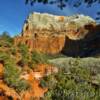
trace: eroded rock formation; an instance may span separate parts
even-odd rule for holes
[[[83,57],[94,56],[98,56],[100,53],[100,25],[96,25],[95,27],[87,26],[85,27],[89,30],[88,33],[85,37],[86,38],[82,38],[84,39],[73,41],[75,40],[71,40],[66,37],[66,42],[63,49],[62,48],[62,53],[66,54],[68,56],[72,56],[77,57],[75,56],[79,57],[77,56]]]
[[[82,15],[66,16],[58,16],[45,13],[43,14],[37,13],[33,13],[31,14],[30,14],[24,25],[23,29],[23,33],[22,36],[34,37],[42,35],[43,36],[49,36],[54,35],[52,36],[58,35],[56,36],[62,35],[67,36],[69,39],[76,40],[84,38],[85,36],[88,32],[88,30],[84,27],[87,25],[95,26],[96,24],[95,19],[94,21],[91,17]]]
[[[90,40],[94,38],[97,33],[100,32],[99,25],[96,24],[95,19],[94,21],[91,17],[82,15],[64,16],[58,16],[44,13],[44,14],[37,13],[33,13],[29,15],[29,16],[25,22],[23,28],[21,36],[16,37],[15,40],[15,44],[21,43],[20,42],[28,45],[30,51],[34,51],[33,50],[45,53],[52,54],[56,54],[62,51],[64,53],[68,54],[72,56],[74,55],[75,56],[79,54],[80,56],[80,50],[81,52],[83,48],[88,48],[82,45],[87,45],[87,44]],[[90,42],[88,45],[92,45]],[[98,29],[96,28],[99,27]]]
[[[34,51],[32,50],[36,51],[50,54],[55,54],[60,52],[64,46],[65,38],[64,36],[42,36],[32,37],[34,38],[30,37],[25,37],[27,36],[23,37],[16,37],[15,39],[15,43],[23,43],[28,45],[30,51]]]

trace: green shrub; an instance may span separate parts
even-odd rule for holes
[[[17,53],[17,49],[16,51],[17,47],[12,47],[11,49],[10,47],[11,54],[14,55]]]
[[[4,65],[4,80],[7,84],[9,86],[15,88],[17,92],[19,92],[25,90],[29,88],[29,84],[25,81],[20,79],[21,69],[17,67],[19,66],[16,66],[15,61],[9,56],[11,55],[9,55],[4,52],[0,52],[0,61],[3,61]]]
[[[18,45],[20,53],[22,57],[21,61],[23,65],[28,64],[29,60],[29,56],[30,56],[28,49],[28,47],[24,44],[20,44]]]
[[[12,37],[10,37],[9,33],[5,32],[4,31],[0,37],[0,47],[11,47],[12,46],[14,42]]]
[[[46,60],[48,60],[45,54],[34,51],[32,53],[32,62],[36,64],[39,63],[47,63],[48,61]]]
[[[91,71],[90,69],[84,66],[85,67],[81,66],[83,67],[79,66],[82,64],[80,64],[80,60],[78,57],[76,60],[76,57],[73,61],[71,58],[72,61],[69,60],[68,64],[66,60],[65,60],[64,59],[63,66],[60,64],[61,67],[59,69],[59,73],[58,73],[54,75],[47,76],[46,80],[49,90],[46,94],[44,98],[42,99],[45,100],[81,100],[79,99],[84,100],[99,100],[100,96],[100,85],[98,84],[92,84],[91,79],[92,81]],[[59,62],[55,61],[57,62],[55,63],[60,63],[60,59],[59,58]],[[70,64],[69,65],[69,66],[66,65]],[[65,65],[64,63],[65,62]]]
[[[40,86],[43,88],[47,87],[47,85],[46,81],[42,79],[40,82]]]
[[[80,98],[83,100],[95,100],[95,98],[99,98],[100,96],[100,91],[97,90],[93,87],[95,86],[93,86],[86,81],[80,81],[76,82],[74,78],[71,76],[69,78],[69,75],[65,75],[64,72],[60,72],[55,76],[53,76],[57,79],[56,80],[55,84],[52,84],[51,80],[47,81],[50,82],[49,90],[46,95],[45,94],[44,100],[46,100],[46,98],[49,98],[49,100],[80,100]]]
[[[29,86],[27,82],[23,80],[20,79],[21,70],[18,68],[17,67],[17,66],[10,61],[11,62],[6,62],[4,66],[5,66],[4,75],[4,81],[11,87],[15,88],[17,92],[18,90],[18,92],[28,89]]]

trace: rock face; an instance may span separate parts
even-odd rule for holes
[[[22,43],[24,43],[28,45],[30,51],[36,50],[37,51],[50,54],[56,54],[62,51],[62,52],[67,54],[72,53],[72,55],[77,55],[80,51],[80,47],[81,41],[86,41],[91,38],[88,37],[93,37],[93,34],[96,33],[96,29],[97,25],[95,21],[91,17],[82,15],[66,16],[58,16],[45,13],[43,14],[37,13],[33,13],[29,15],[29,16],[25,22],[23,27],[22,34],[21,36],[15,38],[15,43],[17,44],[21,42]],[[100,31],[99,29],[98,31]]]
[[[60,35],[64,35],[68,37],[69,39],[76,40],[84,38],[85,36],[88,32],[88,31],[89,30],[85,29],[85,25],[93,25],[93,27],[96,23],[93,19],[88,16],[81,15],[67,16],[58,16],[44,13],[44,14],[37,13],[33,13],[30,15],[29,16],[24,25],[23,30],[23,34],[21,35],[26,36],[30,36],[32,37],[40,35],[45,36],[43,35],[49,36],[54,35],[52,36],[57,35],[57,36]]]
[[[71,40],[66,37],[66,42],[63,49],[62,48],[62,53],[66,54],[68,56],[76,56],[74,57],[78,56],[83,57],[94,56],[98,56],[99,53],[100,55],[100,25],[97,25],[94,27],[89,26],[91,27],[85,27],[89,30],[88,33],[84,39],[73,41],[75,40]]]
[[[15,45],[17,42],[17,44],[21,42],[22,43],[27,44],[28,48],[29,46],[29,51],[34,51],[46,53],[51,54],[55,54],[60,52],[64,46],[65,38],[64,36],[39,36],[30,38],[25,36],[26,37],[16,37],[15,40]]]

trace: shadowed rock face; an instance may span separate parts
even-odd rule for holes
[[[89,31],[85,38],[84,39],[73,41],[75,40],[71,40],[66,37],[66,41],[65,39],[66,42],[63,49],[62,48],[62,53],[66,54],[68,56],[72,56],[77,57],[75,56],[79,57],[77,56],[83,57],[94,56],[98,56],[99,53],[100,55],[100,25],[96,25],[96,26],[91,28],[91,27],[86,26],[87,29],[88,27]]]
[[[89,41],[94,41],[94,39],[97,33],[99,33],[100,31],[99,27],[96,23],[91,17],[82,15],[66,16],[58,16],[44,13],[44,14],[37,13],[33,13],[29,15],[29,16],[25,22],[22,30],[22,34],[20,37],[16,37],[15,39],[15,43],[17,44],[20,43],[20,42],[28,45],[30,51],[34,51],[33,50],[45,53],[52,54],[56,54],[62,51],[63,53],[68,55],[71,56],[83,55],[85,54],[83,53],[88,51],[84,49],[88,48],[87,47],[93,44],[94,45],[95,43]],[[98,26],[99,28],[97,28]],[[98,32],[97,31],[98,29]]]

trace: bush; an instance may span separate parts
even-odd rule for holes
[[[42,79],[40,82],[40,86],[43,88],[46,88],[47,86],[47,85],[46,81]]]
[[[48,61],[46,60],[48,60],[45,54],[34,51],[32,53],[32,62],[36,64],[39,63],[47,63]]]
[[[29,56],[30,56],[28,49],[28,47],[24,44],[19,44],[19,50],[22,57],[21,62],[24,66],[25,65],[28,64],[29,60]]]
[[[16,48],[17,50],[17,47],[12,47],[10,50],[12,55],[15,55],[17,52]]]
[[[28,89],[29,85],[26,81],[20,79],[21,69],[18,68],[13,60],[13,59],[10,58],[10,55],[7,54],[3,52],[0,52],[0,61],[3,61],[4,65],[4,80],[7,84],[9,86],[14,88],[14,90],[15,88],[17,92],[18,92]]]
[[[81,96],[81,99],[86,100],[98,100],[94,98],[99,98],[100,96],[100,89],[99,87],[97,91],[94,87],[95,86],[93,86],[86,81],[82,81],[76,82],[75,79],[68,75],[65,75],[64,72],[61,72],[59,73],[55,76],[53,77],[55,77],[57,82],[54,84],[51,83],[49,79],[49,81],[51,85],[49,88],[49,90],[46,95],[45,94],[44,100],[46,100],[46,98],[49,98],[49,100],[80,100],[80,98]],[[51,87],[53,88],[50,88]]]
[[[12,62],[12,61],[8,62],[5,62],[5,66],[4,64],[5,68],[4,73],[4,81],[11,87],[15,88],[17,92],[18,90],[18,92],[28,89],[29,86],[27,82],[23,80],[20,79],[21,69],[20,69],[13,63]]]
[[[67,66],[67,63],[66,65],[64,64],[65,66],[60,67],[59,73],[56,73],[58,74],[48,76],[47,80],[46,80],[49,90],[46,94],[44,98],[42,99],[44,100],[48,99],[49,100],[81,100],[79,99],[86,100],[100,100],[97,98],[100,98],[100,85],[98,84],[92,84],[91,80],[92,80],[91,72],[88,68],[84,67],[81,67],[79,61],[80,63],[80,59],[78,58],[79,59],[75,59],[75,60],[70,62],[69,60],[70,67]],[[65,61],[66,63],[66,60]]]
[[[13,44],[14,43],[13,38],[12,39],[9,35],[9,33],[5,32],[4,31],[0,37],[0,47],[3,47],[1,46],[6,47],[11,47]]]

